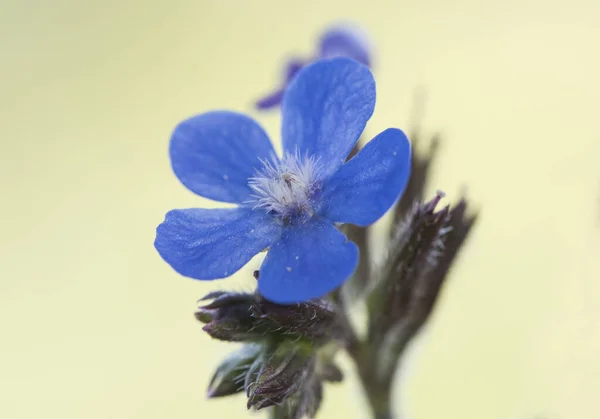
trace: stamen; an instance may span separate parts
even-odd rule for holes
[[[264,168],[254,177],[249,179],[249,185],[255,193],[253,197],[254,208],[262,208],[273,215],[283,218],[313,214],[313,204],[312,200],[318,187],[319,175],[318,161],[312,157],[307,156],[301,157],[298,153],[292,154],[286,153],[280,162],[262,161]]]

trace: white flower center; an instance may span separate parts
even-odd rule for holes
[[[274,163],[267,161],[263,161],[265,167],[254,177],[249,179],[249,185],[255,193],[254,198],[255,208],[262,208],[272,215],[284,218],[307,216],[313,216],[313,199],[319,188],[319,172],[318,163],[314,158],[306,156],[302,158],[298,153],[294,154],[285,153],[280,162]]]

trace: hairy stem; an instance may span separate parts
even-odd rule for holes
[[[383,380],[378,377],[376,372],[377,368],[376,363],[377,355],[363,342],[360,347],[360,351],[355,354],[350,354],[355,363],[361,384],[367,398],[373,419],[393,419],[391,400],[391,396],[392,384],[391,380]]]
[[[283,407],[278,405],[275,405],[268,409],[269,413],[269,419],[287,419],[288,416],[287,416],[285,411]]]
[[[354,363],[364,392],[368,401],[371,413],[373,419],[393,419],[391,400],[392,382],[394,374],[389,374],[384,377],[378,375],[377,355],[376,348],[372,346],[367,342],[358,338],[349,320],[343,302],[343,298],[338,300],[340,307],[340,321],[346,330],[347,342],[346,349]]]

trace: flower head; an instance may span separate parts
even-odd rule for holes
[[[256,254],[268,248],[258,279],[258,290],[266,299],[282,304],[301,302],[323,296],[338,287],[353,273],[358,261],[358,248],[335,227],[335,223],[351,223],[365,227],[380,218],[401,195],[410,174],[410,144],[403,132],[397,129],[387,129],[375,137],[352,160],[346,160],[372,114],[375,103],[375,83],[368,67],[346,57],[317,61],[301,70],[284,94],[282,110],[282,137],[284,156],[278,159],[264,130],[249,117],[229,111],[213,111],[189,118],[178,125],[171,138],[170,155],[174,172],[186,187],[204,197],[238,205],[234,208],[171,210],[157,230],[155,246],[162,257],[180,274],[199,280],[209,280],[227,277],[239,270]]]
[[[279,89],[257,101],[256,106],[260,110],[270,109],[280,105],[282,100],[285,89],[301,69],[312,62],[321,59],[325,59],[337,57],[347,57],[359,62],[367,66],[371,66],[371,60],[372,49],[369,41],[366,35],[358,26],[349,24],[336,24],[323,32],[318,41],[317,50],[312,57],[306,59],[294,58],[290,59],[285,67],[283,77],[283,85]]]

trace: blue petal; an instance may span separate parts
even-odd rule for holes
[[[256,254],[268,247],[280,237],[282,227],[265,213],[247,208],[234,208],[230,209],[193,209],[173,210],[168,212],[163,223],[158,226],[155,243],[155,247],[166,262],[182,275],[196,279],[209,280],[227,277],[239,270]]]
[[[262,167],[261,159],[268,159],[275,155],[272,145],[263,129],[252,119],[242,114],[225,111],[214,111],[192,117],[180,123],[172,134],[170,146],[170,153],[173,170],[182,183],[192,191],[204,197],[219,201],[233,203],[242,203],[250,198],[252,191],[248,185],[248,178],[254,176],[256,169]]]
[[[372,75],[367,67],[347,58],[338,58],[329,60],[321,60],[302,69],[289,86],[284,95],[282,110],[282,139],[284,151],[305,153],[319,158],[324,177],[334,172],[345,160],[361,134],[374,109],[375,101],[375,83]]]
[[[260,271],[258,286],[260,293],[267,299],[280,304],[291,304],[321,297],[337,288],[347,279],[351,276],[358,263],[358,248],[354,243],[347,241],[346,237],[334,227],[331,222],[323,219],[314,218],[305,224],[290,226],[286,227],[280,240],[272,246],[264,261]]]
[[[387,129],[378,135],[363,148],[359,153],[343,166],[331,177],[323,188],[321,214],[332,221],[366,226],[376,221],[391,207],[404,191],[410,175],[411,149],[410,142],[404,133],[398,129]]]
[[[370,67],[371,61],[370,57],[372,49],[366,35],[358,27],[350,26],[335,26],[326,31],[321,37],[319,41],[319,56],[323,58],[330,58],[338,56],[344,56],[355,60]]]

